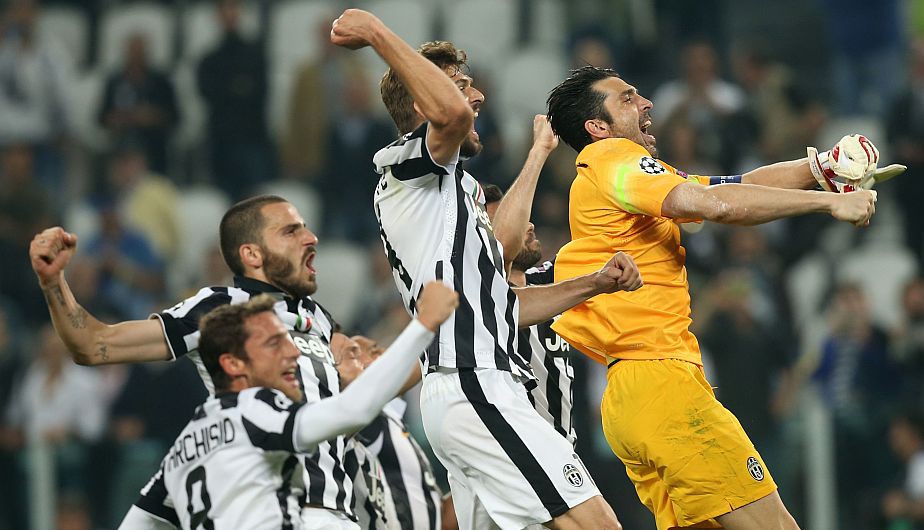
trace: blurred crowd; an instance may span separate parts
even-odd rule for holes
[[[198,57],[155,62],[147,28],[126,32],[117,50],[103,49],[104,39],[94,36],[106,11],[132,5],[111,1],[39,4],[37,0],[7,0],[0,15],[0,477],[0,530],[28,528],[30,447],[53,448],[58,529],[113,528],[205,392],[190,362],[94,368],[77,367],[54,333],[26,254],[32,236],[45,227],[61,224],[81,238],[68,280],[87,311],[109,322],[146,318],[203,285],[223,285],[230,279],[216,247],[218,216],[231,202],[258,192],[276,191],[294,202],[319,237],[319,300],[352,330],[387,344],[408,319],[390,279],[371,206],[374,181],[372,154],[397,136],[374,90],[384,66],[373,57],[346,54],[327,43],[330,19],[323,17],[302,36],[317,52],[293,68],[284,91],[273,91],[272,11],[280,2],[218,1],[207,10],[216,37]],[[537,2],[508,0],[521,29],[538,13],[537,4],[551,4],[561,11],[563,68],[590,64],[615,68],[651,100],[661,158],[688,173],[729,176],[774,161],[802,158],[810,145],[826,150],[846,132],[866,132],[879,147],[885,161],[910,167],[899,180],[882,185],[877,215],[867,230],[845,228],[818,214],[750,229],[711,226],[685,237],[695,326],[718,398],[741,420],[775,476],[787,505],[804,527],[809,509],[805,484],[814,468],[804,455],[815,431],[804,415],[807,394],[824,409],[832,430],[827,450],[836,483],[837,529],[924,529],[924,187],[924,1],[786,0],[798,15],[767,15],[765,3],[703,0]],[[654,527],[599,433],[597,409],[604,369],[579,361],[575,396],[581,453],[624,525],[633,528]],[[511,130],[528,129],[530,121],[510,125],[511,116],[492,95],[498,73],[473,54],[475,83],[488,97],[475,125],[486,148],[467,168],[487,181],[506,187],[516,174],[524,144]],[[532,214],[548,258],[568,239],[567,200],[575,154],[562,145],[552,156],[542,176]],[[39,27],[44,11],[53,8],[82,12],[91,29],[81,57]],[[79,79],[107,55],[121,57],[88,97]],[[513,45],[527,49],[543,36],[517,30]],[[202,124],[194,141],[177,141],[197,118]],[[180,19],[189,2],[162,3]],[[270,123],[280,99],[283,123]],[[102,132],[98,143],[85,137],[90,129]],[[447,27],[436,8],[433,27]],[[341,3],[326,2],[332,17]]]

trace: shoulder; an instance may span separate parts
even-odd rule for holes
[[[630,140],[623,138],[610,138],[590,144],[584,148],[578,156],[577,161],[578,166],[593,167],[612,167],[626,164],[635,165],[643,158],[653,159],[645,148]]]

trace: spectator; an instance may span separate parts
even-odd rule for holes
[[[340,97],[345,87],[345,71],[363,68],[362,59],[332,44],[329,37],[331,12],[330,17],[323,17],[315,28],[315,36],[320,54],[316,60],[304,64],[297,72],[289,102],[285,137],[283,141],[282,150],[286,174],[311,181],[318,180],[328,164],[327,143],[330,125],[344,110],[344,102]]]
[[[0,146],[15,144],[27,145],[35,150],[36,172],[41,182],[52,189],[60,189],[64,174],[64,160],[61,144],[68,132],[68,114],[70,110],[66,97],[72,65],[68,64],[65,56],[45,40],[39,38],[36,23],[39,7],[37,0],[10,0],[0,22],[0,117]]]
[[[53,445],[61,445],[71,440],[94,441],[101,435],[105,424],[104,411],[96,396],[99,375],[91,369],[79,366],[72,362],[66,348],[57,336],[51,324],[46,324],[40,330],[36,347],[37,354],[14,392],[14,398],[7,412],[11,423],[21,429],[27,441],[44,441]]]
[[[840,511],[838,528],[844,530],[865,529],[874,515],[863,510],[868,505],[863,501],[870,498],[883,484],[889,472],[888,455],[881,451],[881,442],[886,436],[886,419],[897,400],[899,389],[895,382],[901,380],[897,368],[889,355],[889,341],[885,332],[873,325],[868,302],[860,286],[853,284],[842,284],[836,287],[829,309],[829,335],[823,344],[820,358],[812,377],[820,387],[823,398],[833,417],[838,492]]]
[[[903,30],[901,11],[902,2],[898,0],[879,0],[875,2],[864,0],[823,0],[822,5],[830,34],[832,57],[832,84],[838,113],[844,115],[858,115],[881,116],[903,83],[902,66]]]
[[[0,271],[0,292],[18,303],[20,312],[27,325],[34,325],[47,320],[47,309],[43,307],[42,296],[36,285],[28,261],[24,259],[32,236],[44,227],[52,225],[54,220],[52,200],[47,190],[37,182],[35,175],[33,150],[23,143],[0,147]]]
[[[895,182],[897,197],[903,209],[906,244],[913,251],[920,262],[924,265],[924,210],[920,206],[920,198],[924,196],[924,135],[924,35],[915,40],[910,48],[909,65],[909,79],[907,85],[891,106],[886,123],[889,141],[897,162],[908,166],[907,173]]]
[[[26,481],[19,463],[18,451],[22,445],[21,431],[9,424],[9,420],[3,412],[8,410],[12,401],[15,382],[21,379],[23,370],[23,360],[18,337],[13,333],[20,328],[12,319],[12,312],[8,303],[0,300],[0,475],[6,478],[0,482],[0,528],[27,528],[25,509],[26,504],[25,493],[20,485]]]
[[[354,69],[347,72],[343,91],[340,95],[344,112],[332,123],[327,136],[327,162],[319,188],[322,194],[325,215],[324,232],[329,237],[348,239],[361,244],[378,240],[378,224],[370,209],[377,179],[372,159],[381,146],[389,143],[395,136],[392,124],[375,113],[368,80],[363,70]]]
[[[905,464],[903,488],[889,490],[881,499],[882,514],[891,529],[897,527],[912,529],[924,528],[924,419],[918,411],[911,411],[894,417],[889,428],[889,444],[893,453]]]
[[[924,279],[919,277],[912,280],[905,286],[902,298],[903,314],[901,323],[893,336],[894,351],[903,368],[902,372],[904,384],[902,386],[908,401],[924,408]]]
[[[701,41],[689,44],[683,49],[682,58],[683,78],[667,82],[655,91],[653,99],[653,112],[657,114],[656,126],[661,127],[671,121],[678,113],[684,115],[695,131],[702,146],[704,155],[726,168],[734,165],[735,160],[723,159],[724,128],[728,117],[741,110],[745,100],[743,91],[737,86],[719,77],[719,67],[717,54],[710,44]]]
[[[154,171],[163,174],[167,171],[169,135],[179,121],[179,113],[172,83],[166,75],[153,69],[149,62],[146,39],[142,33],[134,33],[127,39],[124,51],[124,63],[121,70],[113,74],[107,81],[98,118],[101,125],[109,131],[115,142],[132,141],[140,145]]]
[[[721,402],[737,416],[766,460],[779,456],[776,436],[778,431],[775,402],[775,393],[778,386],[789,377],[786,336],[773,323],[779,319],[779,315],[767,315],[773,309],[768,303],[760,275],[752,270],[732,267],[721,271],[705,289],[695,308],[694,329],[714,362],[716,393]]]
[[[148,170],[146,155],[139,145],[125,141],[114,154],[110,161],[108,175],[109,190],[113,195],[119,214],[129,228],[143,234],[150,242],[158,256],[165,261],[173,260],[179,250],[181,238],[177,208],[179,192],[172,182],[160,175]]]
[[[736,55],[734,64],[737,79],[745,90],[746,98],[742,119],[746,123],[739,123],[737,130],[746,135],[756,150],[751,155],[755,160],[748,161],[749,168],[779,160],[797,159],[805,156],[805,145],[815,145],[817,137],[825,121],[825,113],[822,106],[809,98],[795,82],[793,74],[788,67],[772,59],[762,48],[754,46]]]
[[[205,100],[208,111],[208,134],[213,183],[235,200],[245,197],[255,187],[276,177],[275,156],[268,134],[266,119],[268,86],[266,61],[262,41],[246,41],[240,30],[241,6],[239,0],[217,0],[217,14],[224,34],[217,48],[205,56],[199,65],[197,75],[199,90]]]
[[[160,304],[164,291],[164,263],[156,254],[150,242],[141,234],[133,231],[126,227],[113,204],[107,203],[102,206],[100,215],[101,225],[100,233],[87,246],[88,255],[96,268],[99,294],[103,299],[105,305],[115,308],[119,317],[126,319],[143,319],[148,317]]]

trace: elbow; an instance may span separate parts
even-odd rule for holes
[[[77,365],[86,366],[94,366],[99,364],[98,359],[96,356],[89,354],[78,349],[70,349],[71,354],[74,361]]]
[[[452,131],[461,136],[468,134],[472,129],[474,125],[474,112],[470,106],[462,98],[460,101],[446,106],[438,113],[440,115],[435,119],[429,120],[444,129]]]

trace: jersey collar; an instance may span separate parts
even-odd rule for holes
[[[279,295],[279,297],[287,297],[289,296],[277,287],[262,281],[248,277],[235,275],[234,278],[234,286],[245,290],[249,292],[264,293],[274,295]]]

